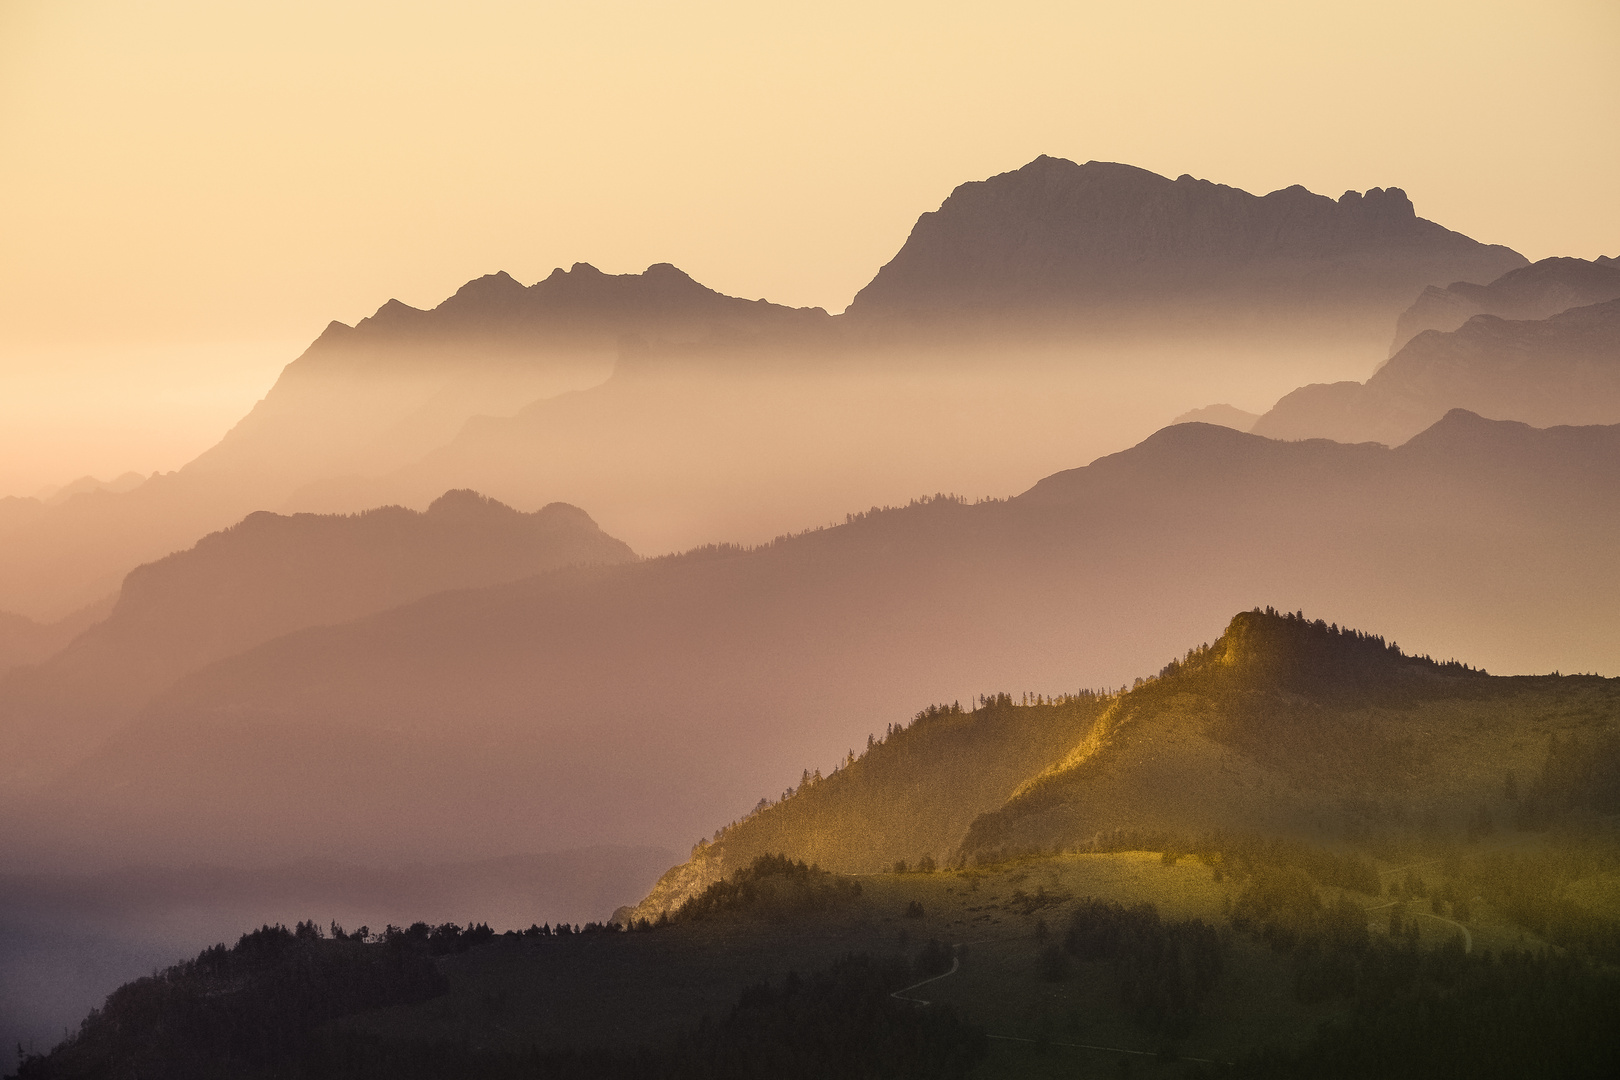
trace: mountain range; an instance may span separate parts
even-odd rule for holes
[[[1427,330],[1451,331],[1457,329],[1474,316],[1484,314],[1517,321],[1544,319],[1567,310],[1620,298],[1620,259],[1601,257],[1590,261],[1576,258],[1554,257],[1514,269],[1483,286],[1460,280],[1445,288],[1429,286],[1397,320],[1392,355],[1413,338]]]
[[[1048,478],[1014,499],[971,504],[944,498],[871,513],[755,549],[715,548],[634,563],[557,570],[516,583],[440,594],[350,622],[296,631],[181,677],[93,753],[55,771],[5,814],[14,858],[101,861],[110,857],[280,859],[291,856],[477,858],[568,843],[639,841],[673,847],[714,821],[731,819],[811,764],[837,762],[886,721],[924,701],[1020,684],[1048,692],[1155,669],[1187,639],[1198,640],[1231,609],[1258,598],[1384,624],[1410,644],[1514,670],[1612,666],[1620,586],[1604,553],[1619,518],[1620,427],[1533,429],[1456,411],[1401,447],[1274,441],[1200,423],[1168,428],[1132,449]]]
[[[1358,374],[1383,354],[1391,322],[1423,287],[1460,279],[1493,280],[1526,260],[1419,218],[1399,188],[1377,188],[1332,200],[1294,187],[1261,196],[1185,176],[1173,180],[1127,165],[1039,158],[1020,169],[960,187],[919,221],[902,248],[840,316],[720,295],[667,263],[619,276],[580,263],[526,287],[502,272],[480,277],[427,312],[392,300],[352,328],[335,322],[285,370],[265,398],[220,443],[177,472],[152,477],[130,492],[86,491],[48,507],[32,499],[0,504],[0,608],[46,623],[109,595],[132,567],[178,550],[256,510],[352,512],[398,500],[419,509],[448,488],[472,487],[525,509],[560,500],[588,507],[606,529],[644,551],[669,551],[720,539],[754,541],[923,490],[1005,493],[1066,465],[1137,441],[1201,400],[1274,398],[1293,386]],[[964,443],[936,438],[947,427]]]
[[[1620,422],[1620,298],[1533,320],[1509,320],[1493,315],[1475,315],[1454,331],[1427,330],[1413,338],[1366,381],[1307,385],[1283,397],[1251,426],[1255,433],[1282,439],[1329,438],[1345,442],[1377,441],[1394,446],[1417,434],[1452,408],[1466,408],[1491,417],[1522,420],[1539,426]]]
[[[984,320],[1005,333],[1026,334],[1073,321],[1123,325],[1139,332],[1171,326],[1202,335],[1267,319],[1285,324],[1307,323],[1315,334],[1386,335],[1388,314],[1449,269],[1467,267],[1467,276],[1491,279],[1526,262],[1506,247],[1485,245],[1416,216],[1413,205],[1400,188],[1348,191],[1336,201],[1296,185],[1261,196],[1183,174],[1174,180],[1130,165],[1093,161],[1082,164],[1043,155],[1018,170],[957,187],[937,212],[922,215],[900,252],[859,292],[847,312],[850,319],[919,322],[962,332],[962,325]]]

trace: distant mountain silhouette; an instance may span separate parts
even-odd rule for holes
[[[86,629],[105,618],[110,612],[117,596],[110,596],[99,603],[90,605],[52,623],[40,623],[27,617],[8,612],[0,612],[0,678],[13,667],[40,662],[57,652]]]
[[[39,667],[17,669],[0,681],[0,736],[6,749],[0,783],[28,783],[27,768],[82,753],[130,718],[151,695],[189,671],[295,630],[356,619],[439,592],[520,579],[563,566],[620,564],[636,558],[628,547],[602,532],[582,510],[560,503],[526,515],[470,491],[450,491],[423,513],[391,506],[352,516],[252,514],[232,528],[207,536],[190,549],[131,571],[109,615]]]
[[[1260,414],[1251,413],[1223,403],[1192,410],[1177,417],[1172,424],[1195,423],[1208,423],[1232,428],[1239,431],[1251,431]]]
[[[1573,308],[1620,298],[1620,259],[1601,257],[1593,261],[1555,256],[1510,271],[1485,286],[1458,281],[1443,289],[1430,285],[1398,319],[1392,355],[1424,330],[1454,331],[1476,315],[1487,314],[1510,320],[1540,320]]]
[[[822,327],[831,319],[822,309],[796,309],[726,296],[705,287],[671,264],[655,264],[641,274],[610,275],[578,262],[526,288],[503,271],[473,280],[432,310],[418,310],[393,299],[352,328],[336,321],[285,371],[267,396],[217,445],[188,466],[186,472],[242,471],[283,476],[294,484],[326,476],[376,471],[404,464],[451,437],[469,416],[508,414],[534,400],[603,380],[624,351],[705,343],[732,346],[770,335],[786,338]]]
[[[1385,353],[1389,323],[1427,284],[1495,278],[1525,260],[1418,218],[1398,188],[1328,199],[1294,187],[1261,197],[1186,176],[1173,181],[1126,165],[1041,158],[1015,171],[963,186],[918,222],[909,240],[841,316],[724,296],[665,263],[639,274],[607,275],[582,262],[526,287],[503,272],[478,278],[429,311],[390,301],[354,327],[333,322],[222,441],[177,473],[155,477],[122,496],[89,491],[53,507],[0,507],[0,608],[50,621],[115,589],[125,573],[258,510],[350,512],[396,500],[418,508],[447,488],[472,487],[527,509],[560,499],[584,506],[639,550],[673,550],[721,538],[761,539],[843,511],[922,490],[1009,491],[1077,458],[1128,445],[1200,400],[1271,399],[1292,386],[1356,375]],[[1063,429],[1030,421],[1044,411],[1065,418]]]
[[[1363,384],[1352,382],[1306,385],[1283,398],[1254,424],[1253,432],[1275,439],[1328,438],[1346,442],[1374,441],[1395,445],[1407,440],[1454,407],[1538,425],[1612,423],[1620,420],[1620,299],[1571,310],[1537,321],[1508,321],[1492,315],[1477,315],[1454,332],[1426,331],[1413,339]]]
[[[679,356],[694,349],[724,354],[743,366],[760,356],[762,339],[779,349],[801,350],[823,340],[833,319],[820,309],[797,309],[721,295],[667,264],[655,264],[641,274],[610,275],[580,262],[526,288],[503,272],[476,279],[427,312],[392,300],[352,328],[334,321],[280,376],[270,391],[218,444],[181,469],[115,495],[105,484],[54,500],[0,499],[0,608],[49,620],[113,591],[130,568],[185,547],[253,511],[281,509],[292,492],[316,480],[383,473],[414,461],[451,439],[471,416],[512,414],[532,402],[602,382],[626,356],[631,364],[657,351]],[[363,498],[328,508],[347,513],[378,504]],[[545,494],[528,506],[553,501]]]
[[[148,478],[139,473],[128,471],[108,481],[102,481],[95,477],[87,475],[61,486],[50,489],[36,496],[48,506],[57,505],[76,495],[90,492],[105,491],[117,494],[132,490]]]
[[[298,631],[184,677],[97,751],[0,816],[16,857],[102,859],[111,853],[269,859],[304,854],[477,858],[521,848],[539,834],[586,842],[686,843],[797,779],[802,766],[829,766],[919,703],[1010,687],[1052,692],[1118,682],[1157,666],[1258,600],[1384,627],[1407,645],[1508,671],[1612,667],[1620,657],[1620,578],[1608,549],[1620,521],[1620,427],[1535,429],[1455,411],[1404,447],[1280,442],[1200,423],[1167,428],[1132,449],[1048,478],[1012,501],[968,504],[942,499],[870,514],[754,550],[714,549],[627,565],[555,572],[520,583],[438,595],[358,621]]]
[[[1526,261],[1506,247],[1487,246],[1416,216],[1412,204],[1398,187],[1346,193],[1336,201],[1295,186],[1260,196],[1185,175],[1173,180],[1131,165],[1092,161],[1084,164],[1043,156],[1017,170],[959,186],[936,212],[922,215],[903,248],[857,296],[848,311],[851,319],[960,324],[984,318],[999,326],[1114,322],[1145,330],[1179,323],[1189,329],[1251,323],[1259,316],[1313,320],[1343,333],[1387,335],[1388,321],[1425,285],[1462,276],[1492,279]]]

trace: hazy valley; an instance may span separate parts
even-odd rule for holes
[[[618,276],[579,262],[529,285],[495,272],[426,311],[392,300],[353,326],[334,321],[218,444],[178,471],[0,503],[0,1040],[46,1045],[117,985],[262,924],[286,923],[124,988],[58,1052],[25,1060],[20,1076],[177,1075],[744,1076],[762,1060],[813,1075],[1106,1075],[1131,1054],[1146,1074],[1309,1075],[1337,1056],[1353,1076],[1419,1074],[1445,1059],[1510,1076],[1561,1039],[1573,1074],[1616,1055],[1586,1020],[1615,1004],[1620,590],[1620,277],[1612,258],[1529,260],[1422,219],[1399,187],[1323,197],[1296,185],[1264,195],[1117,164],[1048,158],[956,188],[839,314],[723,295],[666,262]],[[1536,1000],[1489,1045],[1486,1005]]]

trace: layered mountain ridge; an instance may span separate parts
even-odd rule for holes
[[[1174,180],[1126,165],[1041,158],[1020,169],[961,187],[917,224],[912,236],[842,316],[720,295],[667,263],[616,276],[579,262],[527,287],[503,272],[474,279],[430,311],[391,301],[352,328],[332,323],[239,424],[178,474],[154,477],[127,494],[83,493],[53,507],[0,505],[0,608],[48,622],[109,593],[132,567],[182,548],[255,510],[350,512],[396,500],[420,507],[448,488],[472,487],[529,509],[558,499],[584,506],[641,550],[673,550],[722,538],[760,539],[857,506],[929,490],[1008,491],[1075,458],[1075,446],[1028,442],[1030,409],[1092,417],[1082,456],[1129,444],[1202,399],[1271,397],[1301,383],[1343,378],[1383,354],[1389,322],[1426,285],[1495,278],[1525,261],[1509,249],[1481,244],[1418,217],[1398,188],[1328,199],[1296,187],[1260,196],[1185,176]],[[956,459],[930,444],[926,431],[943,423],[985,436]],[[870,435],[878,423],[910,423],[886,444]],[[1028,347],[1047,366],[1010,375]],[[1140,402],[1167,392],[1170,408],[1149,416]],[[512,420],[501,440],[481,432]],[[862,480],[880,460],[889,474]]]
[[[110,612],[37,666],[18,668],[0,680],[0,736],[6,749],[0,786],[32,785],[128,722],[152,695],[191,670],[305,627],[346,622],[437,593],[521,579],[563,566],[624,564],[637,557],[627,546],[602,532],[583,510],[559,503],[526,515],[468,490],[441,495],[425,513],[389,506],[352,516],[278,515],[261,511],[187,549],[130,572]]]
[[[225,849],[252,861],[298,853],[487,857],[531,845],[535,831],[583,842],[678,844],[749,807],[812,762],[836,762],[889,719],[941,695],[966,699],[995,686],[1114,683],[1147,669],[1256,597],[1392,628],[1404,640],[1508,670],[1612,667],[1620,586],[1605,545],[1620,523],[1620,427],[1536,429],[1457,411],[1403,447],[1276,441],[1202,423],[1168,428],[1134,448],[1058,474],[1011,501],[924,500],[753,549],[722,548],[616,566],[554,571],[519,583],[441,594],[350,622],[302,630],[223,659],[174,683],[110,740],[8,811],[8,849],[99,861],[98,845],[160,857],[174,844],[200,858]],[[53,828],[71,806],[75,837]]]
[[[1485,286],[1459,280],[1444,288],[1429,286],[1398,319],[1391,356],[1424,330],[1453,331],[1478,314],[1487,314],[1510,320],[1541,320],[1567,310],[1620,298],[1620,258],[1601,257],[1590,261],[1576,258],[1552,257],[1510,271]]]
[[[1285,396],[1253,425],[1254,433],[1281,439],[1328,438],[1346,442],[1376,441],[1394,446],[1416,435],[1450,409],[1465,408],[1491,417],[1520,420],[1539,426],[1613,423],[1620,420],[1620,299],[1568,310],[1540,320],[1507,320],[1494,315],[1475,315],[1455,331],[1428,330],[1418,334],[1366,381],[1307,385]]]

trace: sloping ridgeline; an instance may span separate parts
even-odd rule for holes
[[[826,777],[806,771],[800,785],[775,802],[763,801],[753,814],[718,831],[712,842],[696,845],[689,861],[668,871],[642,905],[620,917],[655,919],[765,854],[784,852],[842,873],[884,872],[900,861],[943,860],[957,845],[976,816],[999,807],[1026,778],[1057,760],[1088,731],[1109,700],[1105,695],[1083,693],[1021,706],[1005,693],[965,711],[959,704],[929,707],[906,725],[893,724],[881,739],[871,737],[866,751]]]
[[[942,865],[985,864],[1020,855],[1133,846],[1224,844],[1244,835],[1336,844],[1422,828],[1460,833],[1514,813],[1502,794],[1508,773],[1527,779],[1546,773],[1550,746],[1561,763],[1571,747],[1608,747],[1620,713],[1620,683],[1593,676],[1494,677],[1461,663],[1405,655],[1393,641],[1295,614],[1258,609],[1236,615],[1218,641],[1192,650],[1128,691],[1023,707],[1004,694],[972,711],[935,707],[888,734],[827,779],[808,775],[797,789],[696,846],[689,861],[668,871],[645,901],[618,916],[652,919],[764,853],[778,852],[849,873],[871,873],[926,856]],[[1518,814],[1533,818],[1542,805],[1608,806],[1604,779],[1584,773],[1554,795],[1542,795],[1543,780],[1528,784]]]
[[[1291,835],[1355,837],[1407,822],[1458,826],[1502,790],[1505,770],[1531,775],[1544,759],[1548,736],[1611,724],[1620,707],[1620,688],[1600,678],[1494,677],[1457,662],[1407,656],[1392,642],[1293,613],[1241,612],[1214,644],[1193,650],[1115,701],[1064,759],[1025,782],[1004,806],[974,822],[957,857],[983,861],[1021,852],[1083,847],[1116,829],[1187,836],[1223,830]]]

